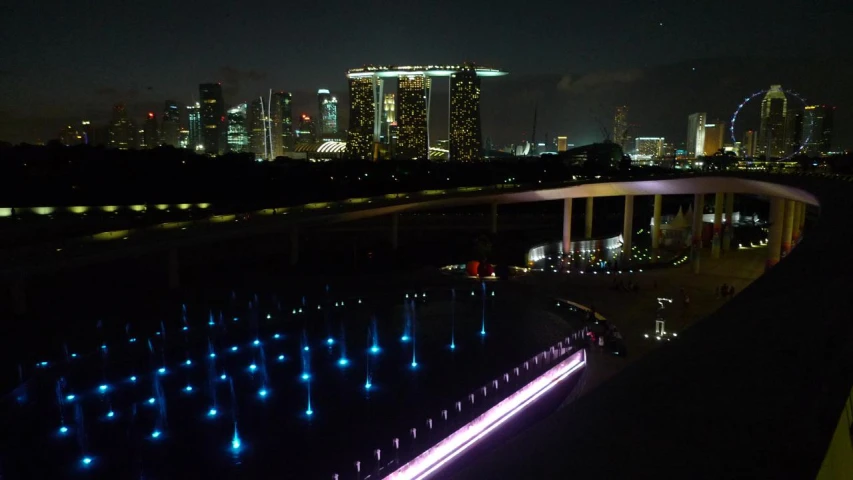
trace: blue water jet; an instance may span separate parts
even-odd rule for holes
[[[369,331],[370,349],[370,353],[374,354],[378,354],[381,350],[379,342],[377,319],[374,314],[371,319],[371,325]]]
[[[480,335],[485,337],[486,333],[486,287],[485,282],[482,282],[482,307],[481,328]]]
[[[349,365],[349,361],[347,357],[346,346],[345,328],[345,324],[341,322],[341,328],[340,351],[340,356],[337,362],[338,366],[345,367]]]
[[[236,422],[234,422],[234,431],[231,442],[231,447],[233,451],[239,451],[241,448],[242,444],[239,435]]]
[[[450,349],[454,351],[456,347],[455,340],[455,300],[456,296],[455,293],[455,289],[451,289],[451,336]]]

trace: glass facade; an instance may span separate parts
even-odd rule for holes
[[[372,76],[363,76],[349,78],[350,115],[347,136],[347,157],[365,160],[373,158],[374,123],[376,110],[374,87],[377,79]]]
[[[159,131],[156,116],[153,112],[149,112],[146,117],[143,126],[142,140],[139,146],[142,149],[151,149],[159,146]]]
[[[267,125],[265,111],[262,100],[258,98],[247,105],[246,122],[246,126],[248,138],[248,151],[255,154],[255,159],[268,159],[267,146],[268,139],[267,132]]]
[[[320,89],[318,92],[318,117],[320,121],[320,134],[323,136],[333,136],[338,132],[337,113],[337,99],[332,95],[328,89]]]
[[[199,102],[195,102],[195,104],[187,107],[189,123],[187,144],[187,148],[197,151],[203,151],[204,147],[202,137],[201,110]]]
[[[249,151],[249,137],[247,129],[247,103],[242,103],[227,111],[227,138],[228,148],[230,152],[241,153]]]
[[[663,153],[664,137],[639,137],[635,139],[635,150],[637,155],[650,158],[657,158],[662,156]]]
[[[220,155],[224,153],[227,145],[226,122],[223,97],[221,84],[216,83],[214,84],[200,84],[199,88],[201,111],[202,141],[204,153],[211,155]]]
[[[271,158],[276,158],[293,149],[294,141],[292,110],[292,94],[289,92],[279,91],[271,93],[267,114],[269,117],[269,142]]]
[[[761,119],[756,150],[759,155],[769,158],[780,158],[785,156],[787,151],[785,130],[787,110],[787,98],[780,85],[772,85],[761,102]]]
[[[117,104],[113,107],[112,120],[110,124],[109,131],[108,147],[123,150],[132,149],[136,147],[135,139],[136,131],[136,126],[128,119],[128,115],[124,104]]]
[[[398,101],[397,121],[399,132],[399,138],[396,151],[396,155],[400,158],[411,159],[428,159],[429,128],[428,123],[429,98],[431,79],[422,74],[400,75],[398,79],[398,87],[397,91]]]
[[[450,80],[450,102],[449,155],[450,160],[459,161],[478,161],[483,158],[480,110],[480,80],[474,68],[462,70],[451,75]]]
[[[696,158],[701,157],[704,153],[705,137],[706,113],[695,113],[688,116],[688,127],[686,147],[687,154]]]
[[[181,120],[181,114],[180,107],[176,101],[166,100],[162,117],[160,132],[160,140],[163,145],[167,145],[175,147],[179,147],[179,136]]]
[[[810,156],[816,156],[829,153],[832,147],[832,137],[834,114],[835,107],[824,105],[811,105],[805,107],[802,124],[801,143],[804,147],[804,153]]]

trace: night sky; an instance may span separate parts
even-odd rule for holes
[[[13,142],[55,139],[61,126],[85,118],[106,123],[112,103],[125,101],[132,116],[140,120],[148,109],[160,113],[165,98],[190,103],[200,82],[219,81],[224,84],[226,104],[236,104],[273,89],[293,91],[296,113],[315,114],[317,88],[329,88],[339,97],[341,128],[347,128],[346,69],[367,64],[430,64],[472,61],[509,70],[508,77],[483,79],[483,134],[499,144],[529,139],[535,104],[539,105],[538,139],[567,134],[570,143],[580,144],[603,139],[599,122],[610,129],[615,105],[628,104],[633,136],[661,136],[683,143],[688,113],[705,110],[711,119],[729,117],[743,96],[778,82],[801,93],[812,103],[836,104],[836,147],[853,147],[853,94],[848,85],[853,79],[853,43],[849,37],[853,6],[849,0],[716,2],[685,0],[631,2],[585,1],[561,2],[457,0],[344,2],[216,1],[203,2],[86,0],[75,2],[40,0],[5,2],[0,11],[0,140]],[[446,102],[439,87],[434,98],[433,130],[446,129]]]

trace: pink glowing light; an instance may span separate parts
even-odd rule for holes
[[[471,447],[493,430],[521,411],[562,381],[586,365],[585,352],[581,350],[541,375],[517,392],[504,400],[433,447],[390,474],[386,479],[403,480],[419,480],[427,478],[445,464]]]

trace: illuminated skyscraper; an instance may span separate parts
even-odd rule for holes
[[[703,150],[705,156],[711,156],[715,154],[724,147],[724,142],[726,130],[726,123],[717,120],[713,123],[705,123],[705,138]]]
[[[84,143],[87,145],[95,145],[95,138],[94,127],[89,120],[82,120],[81,125],[81,129],[83,136]]]
[[[320,89],[318,92],[318,110],[320,122],[320,135],[324,137],[332,137],[338,132],[337,115],[337,99],[331,95],[329,89]]]
[[[247,130],[247,104],[243,103],[232,108],[227,111],[227,136],[228,148],[230,152],[241,153],[249,151],[249,138]]]
[[[705,137],[706,113],[694,113],[688,116],[688,126],[686,148],[688,155],[698,158],[704,154]]]
[[[298,144],[313,143],[317,142],[317,126],[313,119],[305,113],[301,114],[296,132],[296,141]]]
[[[789,108],[786,113],[785,130],[785,154],[794,154],[800,151],[802,138],[803,126],[803,110],[798,108]]]
[[[616,108],[613,126],[613,141],[622,147],[623,152],[627,152],[629,148],[628,141],[628,123],[627,119],[628,111],[628,106],[621,106]]]
[[[293,140],[292,95],[290,92],[279,91],[271,93],[270,97],[267,114],[269,118],[269,143],[271,159],[283,156],[285,151],[289,151],[293,149]]]
[[[108,144],[109,148],[124,150],[135,148],[135,125],[128,119],[128,115],[124,104],[116,104],[113,108],[112,119],[109,129],[109,139]]]
[[[164,111],[162,117],[160,132],[160,140],[163,145],[167,145],[175,147],[179,147],[179,136],[181,120],[181,114],[180,107],[177,102],[170,100],[165,101]]]
[[[397,93],[398,97],[398,117],[397,122],[399,130],[399,138],[396,153],[398,157],[408,159],[428,159],[429,133],[429,103],[431,79],[420,72],[420,74],[408,74],[399,76]]]
[[[187,107],[189,126],[188,131],[187,148],[196,151],[203,151],[204,148],[202,136],[201,111],[199,102],[195,102],[195,104]]]
[[[248,137],[248,151],[255,154],[255,159],[268,159],[268,149],[267,144],[269,140],[267,132],[266,109],[263,105],[263,101],[259,98],[248,104],[246,118],[246,125]]]
[[[766,158],[780,158],[786,156],[786,144],[785,129],[787,109],[787,99],[780,85],[772,85],[761,102],[761,119],[756,148],[757,154]]]
[[[449,159],[456,161],[475,161],[482,160],[482,139],[480,117],[480,80],[474,68],[467,67],[452,74],[450,78],[450,92]]]
[[[456,75],[460,83],[467,72],[478,77],[494,77],[506,75],[504,71],[470,64],[457,65],[403,66],[396,65],[384,66],[368,65],[348,71],[350,102],[350,114],[347,144],[347,154],[350,158],[379,159],[380,142],[388,144],[392,157],[414,159],[428,157],[430,142],[430,105],[432,77],[450,77],[462,71],[462,75]],[[455,121],[471,125],[479,110],[479,98],[475,103],[462,101],[458,95]],[[396,78],[398,82],[396,95],[383,96],[383,81],[389,78]],[[460,134],[470,139],[479,137],[479,121],[476,128]],[[465,87],[479,94],[479,81],[466,82]],[[454,132],[448,131],[448,148]],[[456,140],[462,154],[461,136]],[[449,105],[448,117],[452,115],[453,106]],[[482,150],[481,140],[476,141],[480,146],[475,150]],[[454,119],[448,118],[449,130]],[[457,79],[449,78],[452,85]]]
[[[745,158],[752,158],[755,156],[755,152],[756,130],[748,130],[744,132],[744,133],[740,155]]]
[[[199,88],[201,108],[202,142],[204,149],[204,153],[211,155],[220,155],[224,153],[227,146],[227,138],[225,110],[221,84],[214,83],[208,84],[200,84]]]
[[[558,136],[557,139],[557,151],[559,152],[563,152],[567,150],[567,137],[565,136]]]
[[[156,116],[153,112],[149,112],[144,121],[142,133],[142,140],[139,145],[140,149],[152,149],[159,146],[159,133]]]
[[[804,146],[804,153],[810,156],[816,156],[820,154],[828,154],[831,150],[832,142],[833,120],[835,107],[824,105],[813,105],[805,107],[804,114],[801,141]]]
[[[347,137],[347,154],[350,158],[366,160],[374,158],[374,123],[377,109],[375,89],[381,90],[382,80],[371,76],[349,77],[350,116]]]

